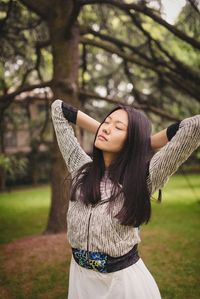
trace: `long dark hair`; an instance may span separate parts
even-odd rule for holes
[[[108,114],[102,123],[103,123],[110,114],[119,109],[122,109],[126,111],[128,115],[128,125],[127,138],[123,148],[116,158],[107,169],[109,178],[110,178],[113,184],[111,194],[110,203],[113,202],[120,192],[123,192],[124,196],[124,202],[122,207],[118,214],[115,216],[123,225],[138,226],[149,221],[151,214],[151,210],[150,195],[147,186],[147,181],[149,161],[153,155],[150,139],[151,133],[151,123],[142,111],[137,110],[132,107],[123,105],[119,105]],[[76,192],[78,189],[80,190],[79,197],[86,205],[90,204],[94,205],[101,201],[100,187],[100,183],[105,171],[105,166],[102,151],[93,145],[93,161],[86,164],[80,168],[72,182],[72,186],[70,200],[74,201],[77,199]],[[123,186],[119,190],[119,184]],[[98,130],[94,140],[94,142],[98,133],[99,129]]]

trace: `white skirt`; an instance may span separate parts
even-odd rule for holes
[[[122,270],[117,271],[112,273],[100,273],[93,270],[86,269],[82,267],[77,264],[72,256],[70,268],[69,284],[68,299],[136,299],[161,299],[161,296],[155,280],[146,267],[141,258],[134,264]]]

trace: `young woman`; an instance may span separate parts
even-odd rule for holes
[[[68,299],[161,299],[158,288],[153,278],[145,266],[137,251],[137,245],[140,241],[139,228],[142,224],[149,221],[151,213],[150,197],[155,191],[163,187],[169,178],[200,144],[200,115],[193,116],[171,126],[152,136],[150,122],[143,113],[129,106],[118,106],[107,116],[101,124],[75,108],[59,100],[55,100],[52,105],[52,118],[59,146],[68,169],[72,176],[72,185],[67,218],[68,239],[72,248],[72,257],[70,269],[69,288]],[[75,123],[81,127],[89,130],[95,134],[92,160],[82,149],[74,135],[70,122]]]

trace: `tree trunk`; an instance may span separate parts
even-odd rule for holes
[[[78,102],[75,91],[78,84],[79,48],[78,50],[79,36],[79,29],[77,23],[70,24],[71,16],[73,10],[74,0],[69,1],[63,1],[65,4],[61,5],[62,1],[55,2],[54,5],[52,15],[48,22],[52,49],[53,63],[53,87],[54,99],[59,98],[78,107]],[[68,181],[62,182],[68,174],[68,172],[60,153],[57,143],[56,138],[54,133],[54,142],[52,152],[52,161],[51,184],[51,205],[46,232],[50,233],[51,232],[55,233],[66,230],[66,215],[68,204],[68,199],[65,192],[68,185]],[[66,34],[70,27],[70,33]],[[72,91],[70,95],[69,89]]]
[[[5,170],[1,167],[0,168],[0,192],[3,191],[5,191],[6,187],[6,174]]]
[[[4,140],[4,130],[5,132],[4,123],[4,112],[3,108],[0,112],[0,154],[1,154],[5,153]],[[0,192],[3,191],[5,191],[6,187],[6,171],[3,169],[4,168],[0,166]]]

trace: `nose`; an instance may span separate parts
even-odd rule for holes
[[[104,127],[102,131],[107,134],[110,134],[111,130],[111,128],[108,124],[108,126]]]

